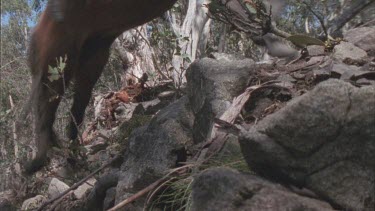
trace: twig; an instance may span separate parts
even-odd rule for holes
[[[367,22],[362,24],[361,26],[360,24],[360,27],[364,27],[369,25],[375,22],[375,18]]]
[[[40,211],[48,205],[59,199],[64,196],[72,190],[76,189],[77,188],[84,183],[93,176],[102,170],[109,166],[113,163],[117,161],[118,159],[122,157],[122,152],[120,152],[119,155],[118,155],[111,159],[108,163],[104,164],[93,172],[78,182],[73,185],[68,189],[57,196],[51,199],[40,206],[37,211]]]
[[[158,186],[161,183],[169,179],[164,177],[156,181],[147,187],[138,192],[132,196],[124,200],[118,204],[114,207],[106,211],[113,211],[117,210],[121,208],[127,204],[132,202],[138,198],[142,196],[146,193],[152,190]]]
[[[64,197],[61,197],[61,198],[54,202],[48,210],[49,211],[54,211],[59,204],[63,201]]]
[[[185,169],[190,168],[195,165],[192,164],[190,164],[177,168],[174,169],[166,175],[153,183],[145,188],[141,190],[132,196],[128,198],[127,198],[112,208],[106,211],[114,211],[119,209],[132,202],[145,194],[150,191],[157,187],[158,187],[159,184],[163,183],[168,180],[169,180],[169,178],[172,174]]]
[[[0,67],[0,70],[9,65],[15,62],[16,62],[24,56],[20,56],[18,57],[17,57],[13,60],[7,63]]]
[[[147,206],[150,202],[151,200],[158,191],[167,184],[175,179],[176,179],[176,177],[172,177],[162,183],[151,192],[150,193],[147,197],[148,198],[144,206],[144,207],[148,207]]]
[[[144,41],[150,48],[152,48],[147,38],[145,38],[138,28],[135,28],[135,30]]]

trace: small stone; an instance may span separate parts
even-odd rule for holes
[[[348,80],[354,76],[355,75],[360,73],[358,72],[361,72],[359,67],[351,65],[339,64],[334,64],[331,71],[333,75],[338,75],[337,79],[338,78],[340,78],[342,80]]]
[[[351,43],[347,42],[341,42],[340,44],[335,46],[334,50],[333,57],[340,61],[348,60],[348,59],[352,61],[360,61],[364,60],[367,56],[367,52],[357,47]]]
[[[315,83],[316,82],[320,82],[326,80],[330,78],[330,73],[327,71],[323,69],[316,69],[318,70],[313,70],[313,75]]]
[[[358,28],[355,28],[350,30],[345,33],[344,38],[358,47],[366,51],[375,50],[375,28],[369,27],[362,27]]]
[[[373,80],[369,80],[365,78],[362,78],[360,79],[355,82],[359,85],[373,85],[374,86],[375,85],[375,81]]]
[[[46,198],[42,195],[38,195],[36,196],[28,199],[24,201],[22,205],[21,210],[34,210],[39,208],[46,200]]]
[[[325,53],[325,48],[326,47],[317,45],[313,45],[311,46],[307,46],[307,51],[309,52],[309,56],[317,56],[324,55]]]
[[[60,194],[70,188],[69,187],[69,186],[63,182],[57,179],[58,178],[53,178],[50,183],[48,189],[48,197],[51,198],[52,198]]]
[[[92,178],[90,179],[80,186],[75,190],[74,189],[74,194],[77,199],[81,199],[85,194],[93,188],[96,182],[97,182],[95,178]]]
[[[306,76],[306,74],[303,74],[299,72],[294,72],[292,76],[296,79],[304,79]]]

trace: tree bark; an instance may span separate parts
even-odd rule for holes
[[[126,72],[122,77],[122,86],[127,86],[129,80],[136,82],[141,78],[144,73],[151,75],[157,71],[154,64],[153,59],[154,52],[152,47],[150,46],[149,41],[147,35],[147,25],[143,25],[134,29],[124,32],[121,37],[115,40],[114,48],[120,57],[123,67]],[[133,44],[136,43],[136,48],[129,50],[124,46]],[[153,83],[156,78],[149,77],[149,83]]]
[[[185,18],[181,27],[176,26],[177,21],[176,21],[174,16],[170,16],[171,27],[176,35],[180,38],[178,44],[181,51],[181,55],[174,55],[172,60],[172,64],[174,68],[173,78],[177,86],[177,87],[186,81],[184,74],[187,66],[199,56],[203,56],[209,32],[210,21],[207,15],[208,10],[203,4],[208,4],[211,0],[189,0],[187,12]],[[190,59],[185,59],[187,55]]]

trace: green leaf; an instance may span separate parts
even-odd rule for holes
[[[60,76],[58,75],[51,75],[49,77],[48,75],[48,79],[50,80],[50,82],[56,81],[60,79]]]
[[[291,35],[293,36],[289,36],[287,39],[295,45],[302,48],[311,45],[317,45],[324,46],[324,42],[318,39],[305,35]]]
[[[59,72],[58,69],[49,65],[48,73],[50,73],[52,75],[56,75],[57,74],[58,76]]]

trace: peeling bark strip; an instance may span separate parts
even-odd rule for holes
[[[212,129],[211,136],[204,145],[204,148],[209,148],[204,158],[209,158],[211,157],[221,150],[227,140],[228,132],[233,133],[240,133],[241,129],[234,127],[236,126],[231,126],[239,115],[245,104],[251,97],[255,92],[262,91],[265,89],[285,89],[287,88],[276,85],[272,85],[278,81],[271,81],[264,84],[257,86],[252,86],[247,88],[244,93],[243,93],[234,99],[231,106],[225,111],[221,117],[215,120],[215,123]],[[221,129],[222,127],[227,128],[222,130]]]

